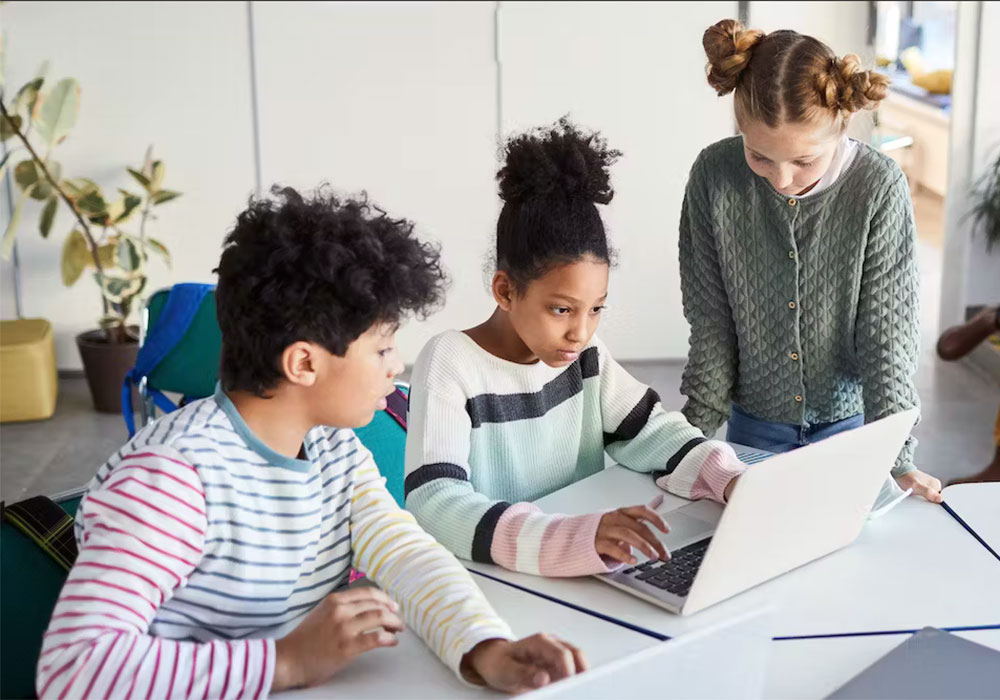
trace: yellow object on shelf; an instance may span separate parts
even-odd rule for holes
[[[953,71],[949,69],[944,69],[922,74],[912,78],[912,82],[916,85],[925,89],[934,94],[950,94],[952,89],[952,81]]]
[[[0,322],[0,422],[37,420],[49,418],[55,411],[58,388],[52,327],[45,319],[23,319]]]

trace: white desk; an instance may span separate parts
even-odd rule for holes
[[[429,650],[412,630],[407,630],[399,636],[399,646],[377,650],[363,655],[339,674],[329,683],[313,688],[290,691],[276,695],[283,700],[314,698],[362,698],[374,700],[449,698],[501,698],[506,696],[489,690],[465,685]],[[539,632],[550,632],[582,648],[593,668],[658,643],[655,639],[600,620],[499,583],[475,576],[477,582],[493,606],[508,621],[517,637],[524,637]]]
[[[963,520],[985,540],[994,551],[1000,553],[1000,483],[983,483],[979,484],[961,484],[945,488],[942,493],[945,501]]]
[[[468,563],[469,568],[669,636],[675,636],[769,601],[775,606],[777,636],[790,636],[918,629],[924,626],[953,627],[1000,624],[1000,564],[942,508],[910,498],[889,515],[868,525],[854,545],[690,617],[677,616],[589,578],[549,579],[510,572],[497,567]],[[400,636],[400,646],[364,655],[325,686],[281,694],[280,698],[495,698],[497,693],[464,685],[436,659],[411,630]],[[821,698],[827,695],[907,638],[906,633],[879,635],[773,641],[765,696],[769,698]],[[475,581],[519,637],[542,631],[553,632],[582,647],[594,668],[657,643],[654,639],[478,575]],[[648,477],[616,466],[538,501],[549,512],[584,513],[609,507],[645,503],[660,492]],[[948,488],[946,498],[967,519],[974,512],[989,518],[994,497],[973,493],[984,485],[972,485],[967,489]],[[1000,630],[958,632],[972,641],[1000,650]],[[684,500],[666,494],[667,507],[686,504]]]
[[[470,568],[661,633],[673,636],[765,602],[776,606],[776,637],[918,629],[928,625],[946,628],[1000,623],[1000,567],[995,559],[940,507],[911,497],[884,517],[869,524],[853,545],[691,616],[677,616],[592,579],[549,579],[510,572],[498,567],[469,563]],[[606,508],[645,503],[660,492],[650,477],[615,466],[537,501],[546,512],[583,513]],[[684,504],[684,500],[667,495],[668,507]]]

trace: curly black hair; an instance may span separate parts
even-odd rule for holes
[[[335,355],[344,356],[349,344],[377,323],[396,324],[410,312],[423,318],[442,303],[446,277],[440,262],[440,248],[414,238],[412,222],[391,217],[368,200],[367,195],[340,199],[323,186],[305,198],[293,188],[274,186],[271,198],[252,198],[226,239],[218,267],[217,314],[223,338],[220,378],[225,390],[245,390],[262,397],[282,379],[278,361],[285,348],[297,341],[316,342]]]
[[[503,166],[497,174],[501,199],[505,202],[497,222],[496,247],[497,269],[506,272],[519,291],[557,264],[573,262],[588,255],[610,264],[614,253],[609,247],[605,229],[596,205],[609,203],[614,195],[608,169],[621,155],[620,151],[610,149],[599,133],[586,133],[564,117],[554,124],[514,136],[505,145]]]

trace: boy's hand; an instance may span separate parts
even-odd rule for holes
[[[327,680],[363,653],[376,648],[394,646],[398,643],[394,634],[404,630],[404,623],[397,614],[398,606],[382,591],[370,586],[327,595],[295,629],[285,637],[275,642],[276,656],[272,692],[302,686],[316,685]]]
[[[595,546],[598,553],[619,562],[634,565],[638,561],[631,553],[631,546],[635,547],[649,558],[667,560],[670,556],[659,539],[642,521],[647,521],[666,534],[669,529],[664,519],[648,506],[633,506],[605,513],[600,520],[595,539]]]
[[[492,688],[509,693],[520,693],[539,688],[550,683],[587,670],[588,664],[582,652],[573,645],[546,634],[537,634],[515,642],[499,639],[492,639],[480,643],[463,657],[461,668],[463,676],[471,682],[482,683]]]
[[[941,503],[943,499],[940,492],[942,487],[941,482],[936,478],[919,470],[915,470],[895,479],[902,489],[912,488],[914,495],[920,496],[932,503]]]

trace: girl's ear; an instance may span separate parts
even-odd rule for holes
[[[505,311],[509,311],[514,293],[514,283],[505,271],[497,271],[494,275],[491,286],[494,298],[498,306]]]

